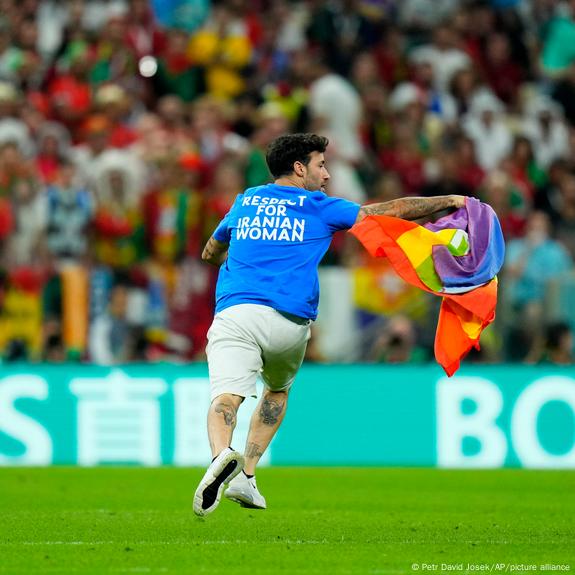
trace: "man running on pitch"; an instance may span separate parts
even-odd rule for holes
[[[347,200],[326,196],[325,187],[330,177],[323,158],[329,140],[315,134],[292,134],[279,137],[269,146],[266,159],[275,183],[248,189],[237,197],[230,211],[221,222],[204,248],[202,260],[220,266],[216,295],[216,313],[208,335],[207,352],[212,401],[208,414],[208,433],[213,459],[194,495],[194,513],[205,516],[216,508],[226,484],[225,496],[247,508],[266,509],[266,501],[257,488],[255,477],[256,466],[278,429],[285,415],[289,391],[304,356],[312,322],[316,319],[319,293],[317,268],[336,231],[348,229],[368,215],[381,214],[412,220],[446,209],[463,207],[464,196],[411,197],[362,206]],[[260,373],[266,388],[252,416],[244,455],[230,448],[238,408],[246,396],[256,396],[256,378]]]

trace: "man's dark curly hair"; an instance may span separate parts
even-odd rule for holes
[[[329,142],[327,138],[315,134],[307,133],[297,133],[280,136],[272,142],[267,149],[266,160],[270,171],[273,177],[277,179],[282,176],[292,174],[294,170],[294,163],[298,161],[307,166],[310,160],[310,154],[315,151],[321,153],[325,152]]]

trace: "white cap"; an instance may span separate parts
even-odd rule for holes
[[[398,85],[391,93],[388,101],[390,109],[395,112],[399,112],[403,110],[408,106],[415,103],[421,103],[422,101],[421,93],[419,89],[415,84],[409,82],[405,82]]]
[[[563,117],[563,109],[559,104],[547,96],[545,95],[539,94],[528,100],[524,111],[525,115],[533,118],[539,116],[540,114],[547,113],[553,117],[559,119]]]
[[[435,53],[434,49],[430,46],[423,46],[414,50],[409,54],[408,58],[411,63],[415,65],[427,63],[433,65],[435,61]]]
[[[490,90],[481,89],[474,94],[471,100],[470,109],[470,113],[475,116],[478,116],[486,112],[491,112],[495,114],[499,114],[505,112],[505,106]]]

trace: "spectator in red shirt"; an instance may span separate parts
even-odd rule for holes
[[[417,139],[417,135],[414,130],[409,124],[403,123],[399,120],[396,120],[393,129],[393,145],[389,148],[380,154],[380,163],[382,168],[398,175],[407,194],[417,195],[425,182],[424,169],[424,157]]]
[[[467,186],[472,190],[474,195],[483,182],[486,173],[477,162],[474,141],[462,134],[457,140],[455,148],[457,157],[458,173],[458,178],[461,183]]]
[[[111,130],[109,138],[109,144],[114,147],[119,148],[124,148],[129,146],[135,142],[137,138],[136,132],[130,125],[128,121],[128,117],[131,107],[131,98],[123,88],[116,84],[109,84],[99,87],[94,97],[95,110],[107,118]]]
[[[504,103],[513,107],[517,106],[517,99],[519,91],[519,87],[525,79],[525,73],[516,60],[512,59],[510,41],[504,34],[498,33],[493,33],[487,38],[485,54],[483,64],[483,70],[485,78],[491,87],[493,91]]]
[[[60,60],[59,67],[62,71],[52,81],[48,87],[48,91],[53,117],[64,124],[70,131],[74,138],[76,138],[80,127],[90,110],[92,99],[91,87],[88,78],[92,63],[88,47],[84,44],[71,44],[67,54]]]
[[[129,19],[127,23],[127,40],[138,58],[148,55],[154,54],[158,54],[163,50],[165,43],[165,34],[157,24],[152,11],[149,0],[129,0]]]
[[[373,53],[379,69],[379,73],[384,84],[388,87],[393,87],[399,83],[407,79],[409,71],[408,63],[405,54],[405,39],[400,30],[390,27],[386,32],[381,41],[373,48]]]
[[[70,137],[65,127],[60,124],[53,122],[47,122],[41,126],[37,139],[38,150],[36,157],[36,164],[39,175],[43,183],[48,184],[53,183],[64,160],[69,156],[70,148]]]

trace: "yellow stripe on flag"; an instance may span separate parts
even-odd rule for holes
[[[416,269],[428,258],[432,256],[432,247],[435,245],[449,245],[457,230],[455,229],[445,229],[437,232],[433,232],[421,226],[419,226],[404,233],[397,239],[397,243],[404,252],[409,260],[412,266]]]

